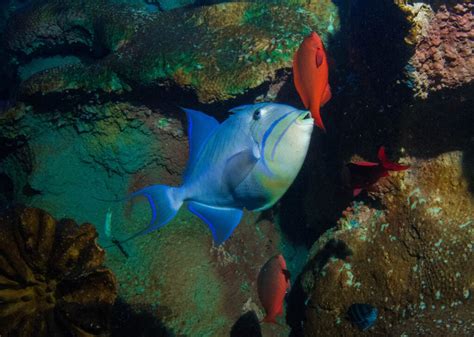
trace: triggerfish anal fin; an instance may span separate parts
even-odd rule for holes
[[[189,158],[187,166],[186,173],[190,172],[195,163],[198,156],[200,150],[209,138],[215,129],[219,126],[219,122],[213,117],[209,116],[202,112],[190,109],[182,108],[186,113],[188,124],[189,152]],[[186,177],[187,174],[183,175]]]
[[[188,207],[189,210],[203,220],[209,227],[212,233],[216,245],[222,244],[232,233],[235,228],[239,223],[243,214],[242,210],[234,208],[223,208],[210,206],[195,202],[189,202]]]
[[[253,149],[248,149],[237,153],[231,157],[227,160],[223,175],[225,182],[231,191],[235,190],[238,186],[248,175],[254,167],[257,162],[260,158],[260,154],[258,148],[254,147]]]

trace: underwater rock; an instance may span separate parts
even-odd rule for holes
[[[474,270],[471,265],[474,255],[474,200],[465,171],[474,169],[465,165],[460,152],[450,152],[431,159],[405,158],[402,162],[411,166],[410,170],[393,174],[377,183],[378,191],[370,194],[380,200],[384,207],[383,211],[369,207],[361,202],[355,202],[344,212],[336,228],[328,231],[314,244],[302,283],[308,296],[305,329],[305,336],[358,336],[362,334],[347,321],[346,312],[353,303],[369,303],[378,309],[378,319],[370,331],[375,334],[387,336],[400,336],[392,333],[393,326],[403,333],[402,328],[407,321],[411,322],[409,331],[431,331],[433,335],[470,336],[474,321],[472,302],[474,287]],[[449,325],[439,323],[428,318],[446,314],[453,313],[453,317],[463,317],[458,323]],[[340,251],[342,246],[347,247],[344,254]],[[463,335],[463,331],[471,332]]]
[[[416,97],[427,98],[430,92],[437,91],[447,88],[455,88],[471,82],[474,78],[474,40],[473,36],[474,26],[474,18],[473,14],[474,4],[467,2],[460,1],[448,4],[436,5],[432,1],[428,3],[396,0],[396,2],[407,15],[407,19],[412,25],[409,35],[404,39],[407,43],[414,46],[414,53],[411,57],[405,69],[408,77],[408,84],[413,90]]]
[[[96,244],[97,232],[91,224],[78,225],[71,219],[56,220],[43,210],[34,208],[16,208],[3,215],[0,219],[0,333],[5,336],[36,336],[40,337],[55,336],[103,336],[108,330],[111,309],[116,297],[116,281],[112,271],[103,267],[105,252]]]
[[[163,87],[179,87],[195,94],[200,102],[207,103],[235,97],[274,78],[277,70],[290,67],[293,54],[304,36],[312,30],[319,31],[324,41],[339,28],[336,4],[328,0],[289,6],[273,3],[250,3],[234,2],[155,13],[149,13],[133,6],[112,4],[106,1],[85,1],[84,7],[51,0],[37,5],[31,9],[12,18],[7,27],[6,42],[14,64],[24,64],[45,53],[51,54],[51,50],[71,51],[75,45],[95,59],[72,66],[58,67],[53,71],[40,72],[30,80],[41,84],[27,83],[22,91],[25,99],[31,95],[40,95],[77,90],[83,93],[98,92],[107,85],[88,80],[93,73],[116,74],[115,82],[120,83],[119,87],[140,91],[145,88],[158,90]],[[107,75],[103,80],[110,81]]]

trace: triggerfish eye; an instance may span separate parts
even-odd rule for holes
[[[254,120],[259,120],[261,116],[261,111],[262,110],[258,109],[254,112],[253,117]]]

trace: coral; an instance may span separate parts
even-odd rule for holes
[[[408,78],[408,84],[414,91],[416,96],[427,98],[430,91],[438,91],[445,88],[454,88],[470,82],[474,79],[474,42],[473,33],[474,29],[473,4],[466,2],[461,2],[452,6],[442,5],[435,9],[429,5],[421,2],[410,4],[405,1],[397,1],[398,5],[407,15],[407,19],[413,24],[409,34],[406,38],[406,42],[415,46],[414,54],[409,61],[406,70]]]
[[[19,90],[20,97],[27,97],[37,95],[59,93],[73,93],[79,89],[88,88],[89,91],[93,91],[97,93],[118,94],[131,90],[130,86],[120,80],[114,72],[110,71],[106,68],[85,68],[80,65],[69,65],[59,68],[52,68],[36,74],[30,77],[21,83]]]
[[[65,219],[57,221],[43,210],[34,208],[18,208],[0,217],[0,333],[5,336],[96,336],[103,335],[108,329],[110,310],[116,296],[116,281],[111,271],[103,267],[104,251],[94,242],[98,235],[91,224],[77,225],[73,220]]]
[[[354,303],[365,303],[375,306],[379,312],[379,318],[370,331],[378,335],[395,336],[392,326],[398,327],[395,331],[415,334],[428,331],[435,335],[459,336],[472,334],[472,297],[474,289],[474,271],[471,266],[474,255],[474,200],[469,191],[467,179],[463,175],[462,157],[459,152],[451,152],[429,160],[410,158],[403,159],[413,168],[408,171],[391,175],[378,184],[379,190],[374,196],[379,197],[385,209],[379,210],[370,207],[361,202],[355,202],[345,211],[336,228],[328,231],[313,246],[310,261],[303,276],[303,286],[308,296],[305,331],[306,336],[358,336],[362,333],[354,328],[346,318],[347,309]],[[440,318],[448,313],[452,314],[452,319]]]
[[[119,4],[107,0],[91,1],[74,1],[50,0],[42,2],[37,2],[12,16],[7,25],[5,32],[5,40],[6,48],[18,58],[23,59],[48,51],[59,52],[63,47],[77,48],[96,53],[104,49],[113,51],[128,40],[143,22],[148,20],[148,14],[131,5]]]
[[[277,70],[291,67],[292,55],[304,36],[312,30],[317,30],[325,41],[340,27],[336,6],[329,0],[287,6],[277,3],[226,3],[151,14],[139,9],[122,5],[112,5],[106,1],[92,2],[88,0],[83,8],[73,4],[64,12],[62,2],[48,1],[14,18],[7,28],[7,48],[14,56],[14,63],[22,62],[47,51],[77,44],[100,58],[92,65],[78,64],[40,73],[22,87],[26,96],[40,93],[44,95],[73,89],[87,92],[109,87],[110,77],[103,76],[106,84],[88,81],[95,73],[112,75],[119,88],[159,88],[163,86],[177,86],[193,91],[201,102],[205,103],[232,98],[273,78]]]

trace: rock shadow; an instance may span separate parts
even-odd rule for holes
[[[137,337],[176,337],[176,334],[167,328],[162,321],[160,321],[156,313],[154,314],[151,308],[145,307],[139,313],[128,304],[119,298],[114,305],[112,312],[111,331],[111,337],[128,337],[132,336]],[[158,311],[159,309],[154,310]]]
[[[262,337],[261,329],[258,317],[254,311],[248,311],[239,318],[233,325],[230,333],[230,337]]]

